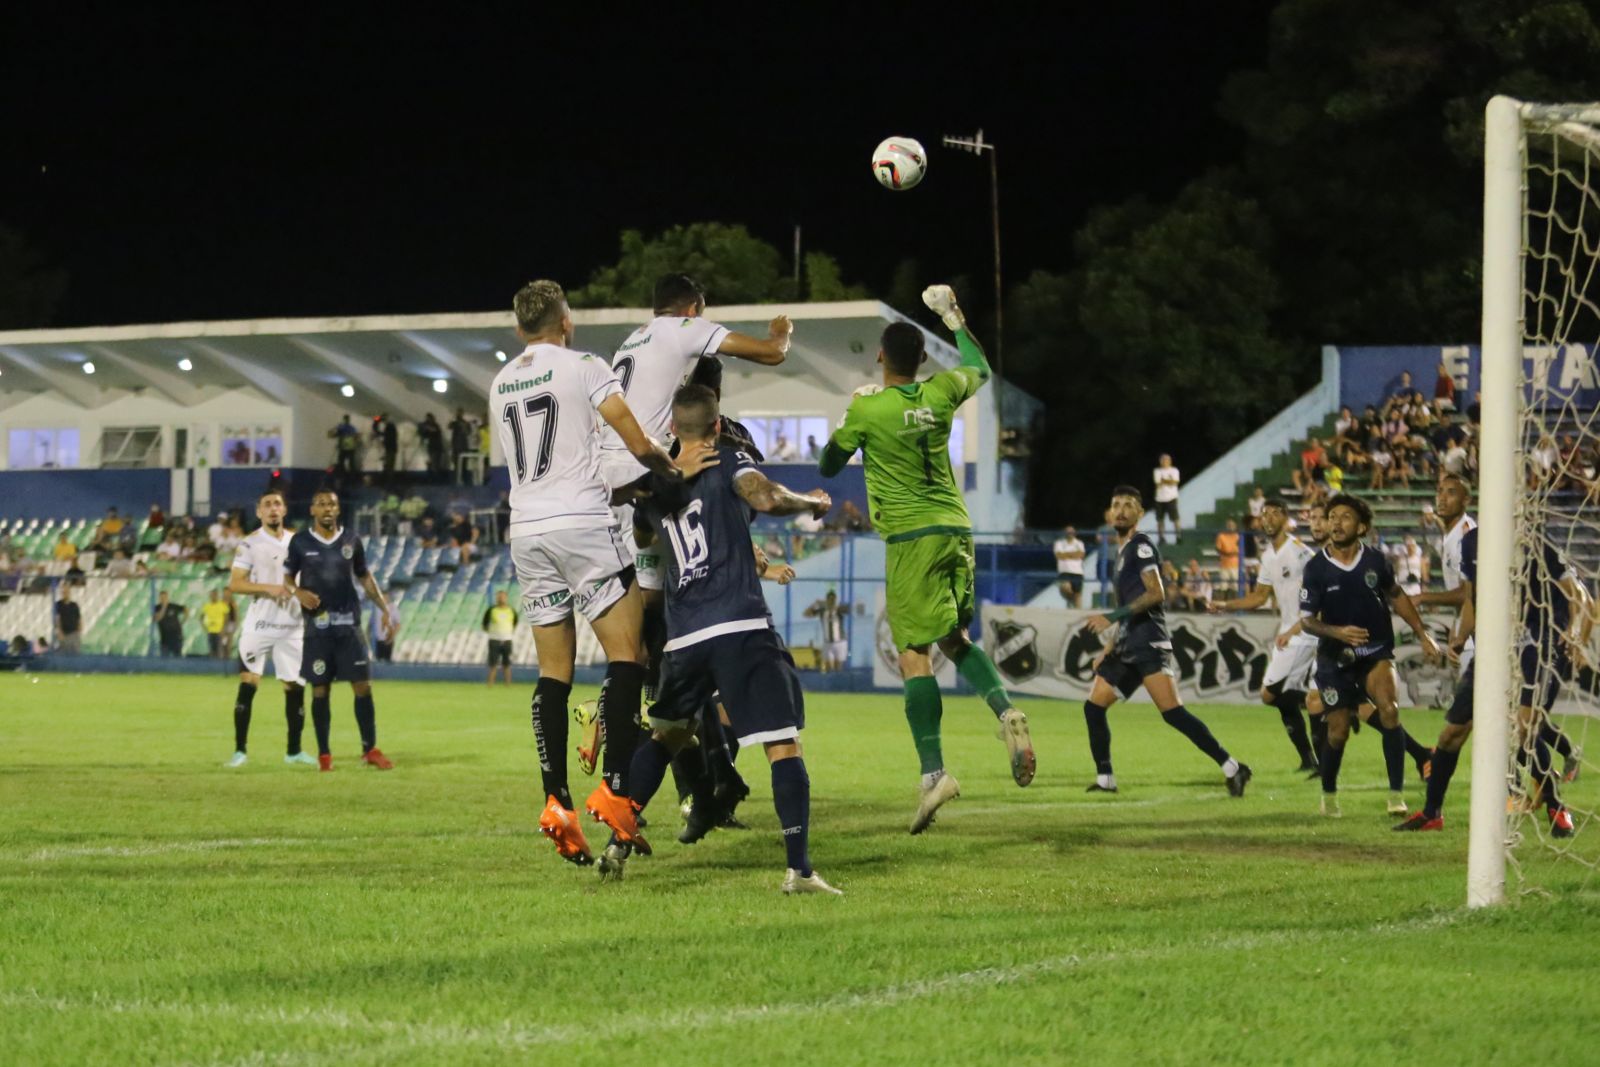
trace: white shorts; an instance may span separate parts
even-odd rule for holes
[[[639,586],[643,589],[659,591],[663,589],[662,547],[658,542],[646,548],[639,547],[633,528],[635,509],[631,503],[613,507],[612,511],[625,546],[631,553]]]
[[[631,565],[616,527],[568,529],[511,538],[511,554],[521,587],[524,619],[532,625],[552,625],[570,617],[574,604],[591,622],[627,593],[619,575]]]
[[[270,655],[272,672],[279,680],[304,685],[301,670],[303,639],[303,626],[297,622],[288,626],[266,623],[247,623],[239,637],[238,651],[243,670],[252,674],[263,675]]]
[[[1313,688],[1313,676],[1317,655],[1317,642],[1293,639],[1287,648],[1274,647],[1263,680],[1264,687],[1272,687],[1281,683],[1283,689],[1310,693]]]
[[[843,640],[835,642],[831,642],[825,645],[825,658],[829,661],[843,663],[848,659],[848,641]]]

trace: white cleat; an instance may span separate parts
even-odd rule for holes
[[[1391,793],[1386,806],[1387,813],[1392,816],[1403,817],[1408,814],[1408,807],[1401,793]]]
[[[931,286],[924,290],[922,298],[926,306],[941,318],[947,327],[953,331],[965,329],[966,325],[964,315],[957,305],[955,294],[949,285],[940,284]]]
[[[623,880],[626,861],[631,851],[628,846],[617,842],[612,842],[605,847],[597,863],[597,870],[601,881],[619,881]]]
[[[1013,776],[1018,786],[1025,787],[1033,780],[1036,770],[1036,759],[1025,714],[1012,707],[1001,716],[998,735],[1007,746]]]
[[[247,754],[243,751],[236,751],[233,755],[223,766],[227,768],[236,768],[241,767],[247,763]]]
[[[958,782],[949,773],[941,772],[938,777],[931,785],[922,786],[917,809],[910,824],[909,831],[912,835],[920,834],[933,822],[937,811],[948,801],[960,795]]]
[[[844,896],[843,891],[830,885],[815,872],[803,878],[798,870],[790,868],[786,872],[781,889],[785,895],[816,893]]]
[[[284,761],[286,765],[298,765],[317,766],[317,761],[316,757],[306,752],[302,751],[301,752],[285,756]]]
[[[1337,795],[1324,793],[1321,797],[1320,814],[1329,818],[1342,818],[1342,813]]]

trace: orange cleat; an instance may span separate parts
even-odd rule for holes
[[[580,820],[575,812],[562,806],[555,796],[550,795],[537,823],[541,832],[551,839],[561,857],[579,866],[586,866],[595,862],[581,827]]]
[[[1568,809],[1563,807],[1549,811],[1551,823],[1551,836],[1555,838],[1569,838],[1573,836],[1575,831],[1573,819]]]
[[[372,747],[362,757],[362,762],[380,770],[388,770],[393,768],[393,763],[376,747]]]
[[[323,772],[328,772],[334,770],[331,755],[327,753],[323,753],[318,755],[318,762],[319,770]]]
[[[652,854],[651,846],[640,833],[637,823],[637,814],[640,809],[628,798],[616,795],[607,782],[603,782],[586,800],[586,810],[595,818],[610,828],[620,842],[631,845],[634,850],[644,855]]]

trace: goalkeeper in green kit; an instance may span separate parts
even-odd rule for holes
[[[892,323],[883,330],[878,357],[884,384],[859,388],[820,458],[821,474],[831,477],[843,469],[857,449],[862,449],[871,518],[886,545],[886,607],[904,681],[906,713],[922,769],[920,800],[909,830],[914,835],[927,828],[939,807],[959,794],[959,784],[944,770],[940,730],[943,704],[929,654],[936,644],[987,703],[999,720],[999,736],[1007,744],[1014,781],[1024,787],[1035,777],[1036,761],[1025,715],[1013,707],[992,661],[966,634],[974,613],[974,553],[970,520],[949,460],[948,443],[954,412],[988,380],[991,372],[982,349],[969,332],[950,286],[936,285],[923,292],[923,301],[952,329],[962,358],[960,365],[918,382],[916,375],[927,358],[920,329],[909,323]]]

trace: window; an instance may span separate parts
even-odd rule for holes
[[[220,465],[224,467],[275,466],[282,464],[283,446],[281,426],[273,425],[225,425],[222,430]]]
[[[161,427],[106,427],[102,432],[100,442],[100,467],[105,468],[129,469],[134,468],[151,468],[161,466]]]
[[[53,429],[13,429],[8,433],[9,455],[8,466],[12,469],[62,468],[75,468],[79,466],[79,431],[74,428]]]
[[[821,415],[779,416],[754,415],[740,417],[740,421],[749,429],[757,447],[761,449],[768,462],[813,462],[818,458],[830,432],[828,419]]]

